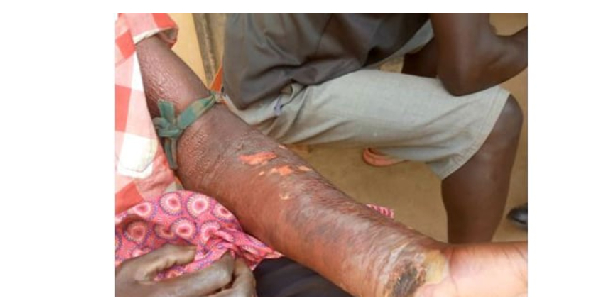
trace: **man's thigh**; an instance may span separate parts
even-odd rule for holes
[[[360,70],[319,85],[304,87],[294,83],[292,95],[283,95],[276,101],[281,105],[280,112],[267,126],[262,128],[265,133],[286,144],[318,144],[332,146],[357,147],[377,147],[403,159],[432,163],[439,162],[446,165],[437,168],[446,169],[456,169],[456,164],[464,164],[479,148],[491,131],[509,95],[507,91],[498,86],[470,95],[459,97],[452,96],[444,89],[439,80],[376,70]],[[448,170],[433,170],[440,175]]]

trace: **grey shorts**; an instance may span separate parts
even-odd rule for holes
[[[425,162],[442,180],[465,164],[478,150],[487,138],[500,114],[509,95],[508,91],[498,86],[466,96],[454,97],[446,91],[439,80],[383,71],[374,66],[370,66],[318,85],[306,86],[292,84],[288,92],[283,93],[274,99],[266,99],[256,103],[244,110],[237,110],[225,96],[225,100],[235,114],[267,135],[285,144],[298,144],[355,147],[371,147],[389,155],[400,159]],[[395,56],[413,52],[425,45],[434,35],[428,22]]]

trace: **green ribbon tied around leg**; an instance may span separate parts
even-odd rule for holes
[[[177,152],[176,150],[177,140],[186,128],[196,121],[200,116],[213,106],[216,101],[215,98],[215,94],[211,92],[210,96],[196,100],[189,105],[179,116],[175,117],[175,108],[173,103],[161,100],[159,100],[158,105],[160,116],[153,119],[153,123],[157,131],[158,136],[164,138],[164,148],[170,168],[176,170],[178,167],[176,159]]]

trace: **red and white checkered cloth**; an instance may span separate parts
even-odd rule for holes
[[[156,34],[172,46],[176,42],[177,26],[166,13],[155,14],[119,14],[116,24],[115,52],[116,56],[115,85],[115,128],[116,148],[115,163],[116,181],[115,204],[116,214],[121,213],[141,201],[158,197],[166,192],[175,191],[179,184],[169,166],[164,152],[160,146],[160,142],[156,134],[147,106],[141,74],[135,49],[135,44],[145,38]]]

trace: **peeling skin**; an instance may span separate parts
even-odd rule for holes
[[[290,198],[289,194],[285,193],[287,194],[281,195],[280,196],[281,200],[285,200],[284,201],[289,199]]]
[[[260,152],[255,154],[249,155],[243,155],[239,156],[239,159],[246,164],[251,165],[259,165],[257,164],[263,165],[265,164],[272,159],[276,157],[276,155],[272,152]]]
[[[265,173],[266,172],[262,171],[257,175],[261,176],[265,174]]]
[[[306,172],[311,171],[313,170],[303,165],[302,165],[297,168],[301,171],[302,171]]]
[[[439,285],[449,277],[449,262],[447,257],[438,250],[426,252],[424,256],[425,258],[423,264],[425,271],[425,279],[421,286],[417,288],[413,295],[419,297],[430,297],[435,296],[434,292]]]
[[[270,170],[269,174],[277,173],[278,174],[282,176],[286,176],[293,173],[293,171],[288,165],[284,165],[284,166],[273,168]]]
[[[426,282],[429,284],[435,284],[440,282],[448,272],[448,262],[445,256],[438,251],[430,251],[425,254],[425,258],[424,265],[427,266],[426,277]]]

